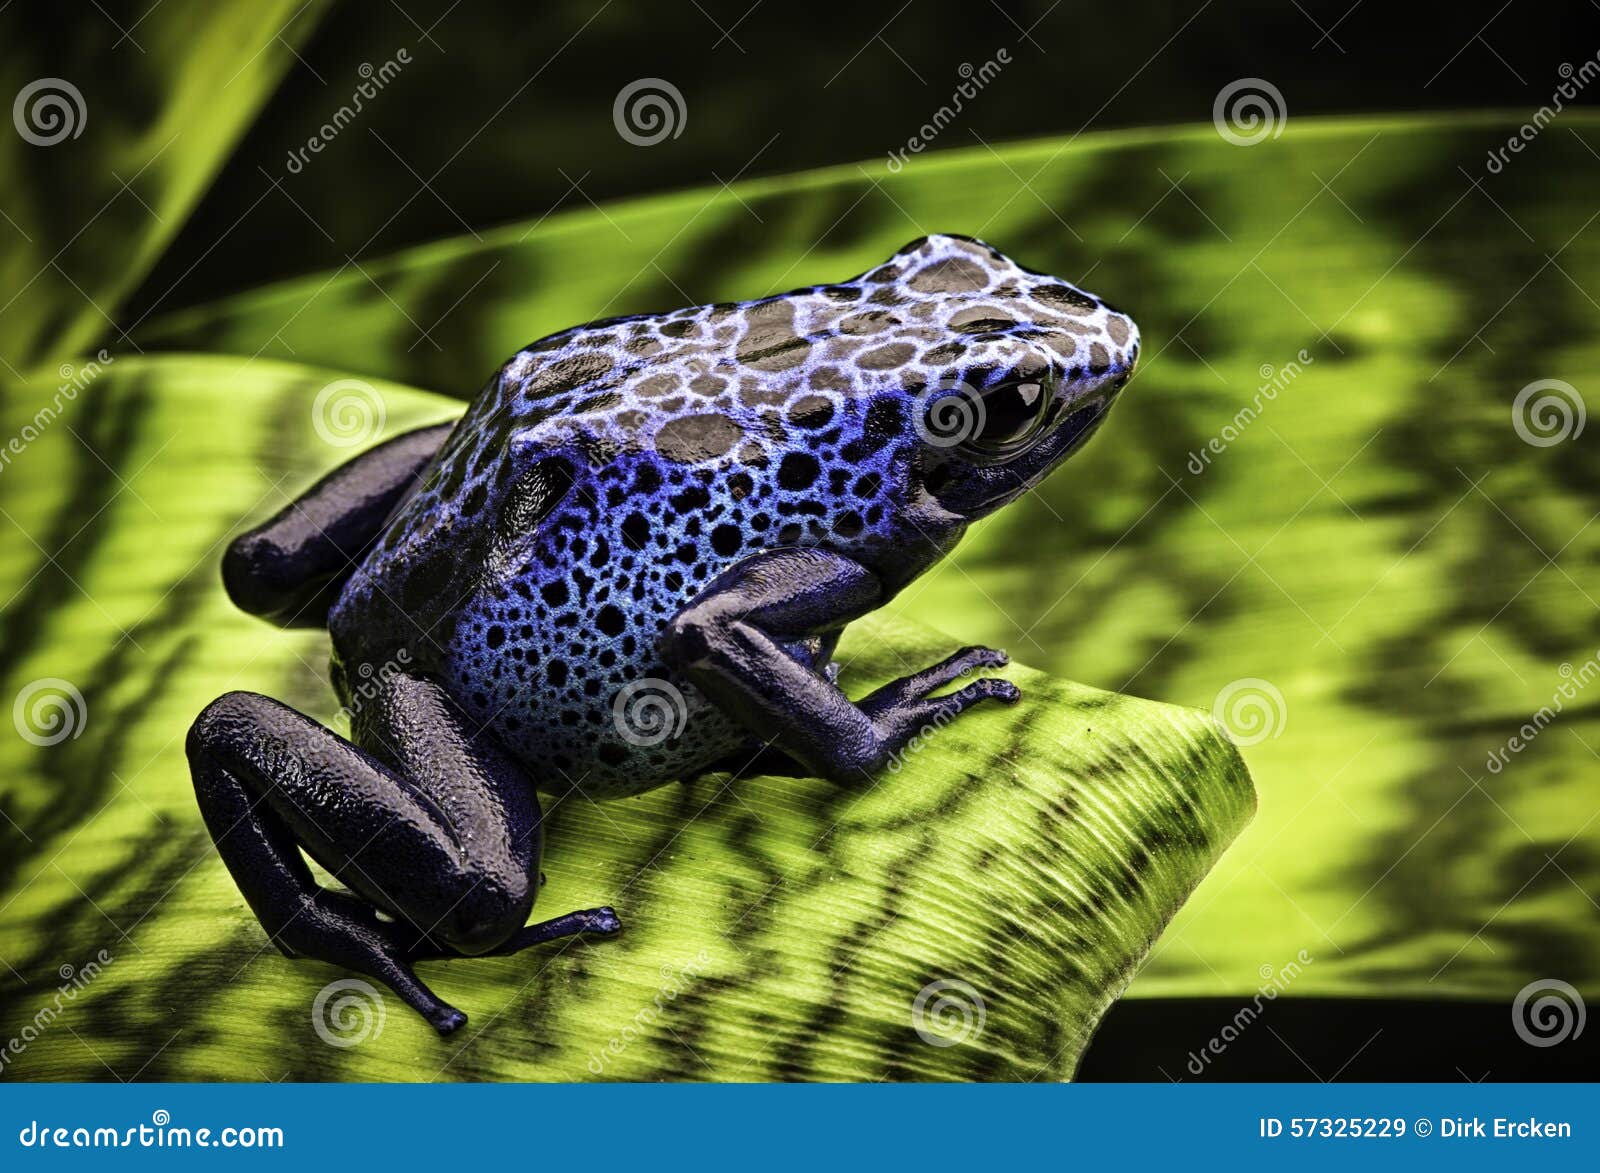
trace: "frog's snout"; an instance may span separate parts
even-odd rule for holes
[[[1131,379],[1139,358],[1141,341],[1139,329],[1130,316],[1107,308],[1108,317],[1107,338],[1113,345],[1111,352],[1112,360],[1099,388],[1108,397],[1115,396]]]
[[[1119,347],[1123,360],[1120,365],[1127,374],[1131,375],[1137,363],[1140,351],[1141,339],[1139,328],[1132,318],[1119,312],[1111,311],[1121,328],[1113,330],[1113,337],[1123,333],[1126,339]]]

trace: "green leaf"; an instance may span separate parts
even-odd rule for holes
[[[28,27],[41,17],[19,4],[0,16],[0,35],[8,49],[0,63],[0,95],[16,122],[0,135],[0,291],[0,380],[11,380],[115,338],[118,350],[128,349],[118,305],[150,270],[294,59],[294,47],[313,31],[325,5],[286,0],[224,6],[204,0],[166,0],[130,17],[90,8],[68,23],[48,16],[49,36]]]
[[[216,564],[225,539],[352,452],[319,438],[308,404],[335,375],[302,366],[219,357],[160,357],[81,367],[67,391],[41,383],[6,401],[3,430],[21,439],[0,465],[3,694],[30,697],[0,748],[0,938],[12,975],[0,1034],[13,1035],[56,1001],[58,965],[76,966],[69,1017],[51,1015],[5,1069],[23,1078],[139,1078],[576,1079],[1056,1079],[1070,1077],[1093,1028],[1180,905],[1253,813],[1254,793],[1238,753],[1204,713],[1098,691],[1017,666],[1007,672],[1025,691],[1019,706],[979,710],[933,733],[876,786],[847,793],[819,780],[715,775],[607,805],[572,796],[550,808],[542,911],[614,903],[628,928],[619,940],[553,946],[511,958],[428,964],[423,975],[472,1016],[464,1032],[443,1042],[390,995],[355,993],[369,1017],[325,1000],[321,1021],[369,1038],[355,1046],[324,1045],[314,1022],[318,992],[351,974],[277,955],[238,894],[197,818],[182,747],[186,726],[209,699],[233,687],[264,691],[330,722],[336,705],[325,679],[326,636],[276,630],[233,611],[220,589]],[[958,640],[878,616],[847,632],[845,685],[856,693],[945,655]],[[386,384],[377,388],[390,431],[452,415],[458,404]],[[65,697],[56,725],[35,704]]]
[[[1206,126],[930,153],[893,175],[879,162],[646,199],[417,248],[370,264],[259,289],[145,324],[140,345],[290,356],[467,397],[503,357],[535,336],[596,316],[762,294],[859,272],[923,231],[975,232],[1025,263],[1081,282],[1135,315],[1146,339],[1141,369],[1096,441],[1040,488],[974,531],[957,552],[895,602],[897,614],[1001,647],[1053,674],[1210,710],[1235,681],[1266,681],[1277,719],[1245,752],[1263,794],[1263,814],[1182,913],[1131,990],[1133,996],[1253,994],[1265,968],[1313,955],[1293,993],[1508,999],[1528,981],[1555,973],[1585,989],[1600,986],[1600,926],[1590,896],[1600,889],[1599,704],[1559,692],[1596,657],[1593,568],[1600,560],[1600,528],[1591,525],[1600,477],[1584,437],[1539,447],[1518,437],[1512,405],[1530,382],[1558,378],[1593,409],[1600,368],[1594,297],[1600,290],[1600,238],[1591,229],[1600,117],[1570,109],[1497,174],[1485,166],[1524,116],[1287,121],[1281,138],[1235,147]],[[1496,772],[1489,762],[1559,697],[1560,717]]]

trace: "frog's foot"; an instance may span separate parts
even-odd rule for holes
[[[501,944],[477,956],[509,956],[536,945],[563,938],[592,935],[606,937],[620,935],[623,926],[615,911],[607,906],[573,912],[545,921],[525,926],[514,933]],[[447,945],[427,939],[410,953],[413,960],[452,958],[465,956]]]
[[[488,955],[501,956],[514,954],[532,946],[565,937],[586,936],[615,937],[623,931],[623,925],[615,912],[609,905],[596,908],[577,911],[549,920],[524,927]]]
[[[881,687],[858,702],[858,708],[872,720],[881,741],[891,755],[897,755],[912,738],[925,737],[976,704],[990,699],[1010,705],[1020,699],[1020,691],[1014,683],[990,677],[978,679],[945,696],[931,697],[932,692],[983,669],[1003,667],[1009,660],[1005,652],[981,647],[967,647],[928,668]]]
[[[303,899],[300,910],[273,928],[264,914],[261,920],[275,946],[287,957],[319,960],[369,975],[384,983],[443,1036],[452,1033],[467,1022],[466,1014],[441,999],[415,975],[411,965],[417,954],[403,939],[416,934],[379,920],[370,906],[341,893],[320,889]]]
[[[595,910],[523,930],[537,890],[540,812],[534,786],[496,745],[476,736],[437,685],[407,677],[394,677],[357,713],[356,735],[374,750],[370,753],[275,700],[249,693],[230,693],[207,706],[190,730],[187,749],[199,806],[219,853],[271,940],[287,955],[331,962],[382,981],[444,1035],[467,1020],[419,981],[410,965],[420,957],[483,954],[529,935],[605,930],[614,920]],[[349,892],[325,890],[316,882],[301,851],[325,867]]]

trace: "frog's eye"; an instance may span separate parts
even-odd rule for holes
[[[1036,379],[1003,382],[983,390],[978,400],[979,418],[967,444],[978,453],[991,456],[1005,455],[1025,446],[1035,435],[1046,418],[1053,400],[1050,383]]]
[[[916,425],[920,438],[932,447],[945,449],[958,448],[972,458],[987,462],[1012,457],[1030,445],[1051,413],[1055,398],[1053,384],[1048,377],[1006,378],[982,387],[966,381],[946,380],[919,393]]]

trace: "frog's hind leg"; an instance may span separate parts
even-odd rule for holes
[[[619,927],[610,909],[597,909],[523,929],[536,892],[541,844],[540,811],[534,787],[519,767],[486,738],[476,736],[437,685],[398,676],[357,713],[353,723],[365,750],[275,700],[249,693],[228,693],[204,709],[189,733],[188,754],[199,804],[211,836],[246,900],[275,944],[289,956],[309,956],[362,972],[387,984],[443,1034],[458,1028],[466,1019],[418,980],[411,963],[422,958],[481,954],[580,932],[611,933]],[[355,894],[320,888],[301,855],[302,849]]]
[[[387,517],[440,447],[454,425],[446,423],[405,433],[369,450],[338,467],[264,523],[234,539],[223,557],[223,581],[232,601],[242,609],[285,627],[320,627],[344,583],[379,533]]]

